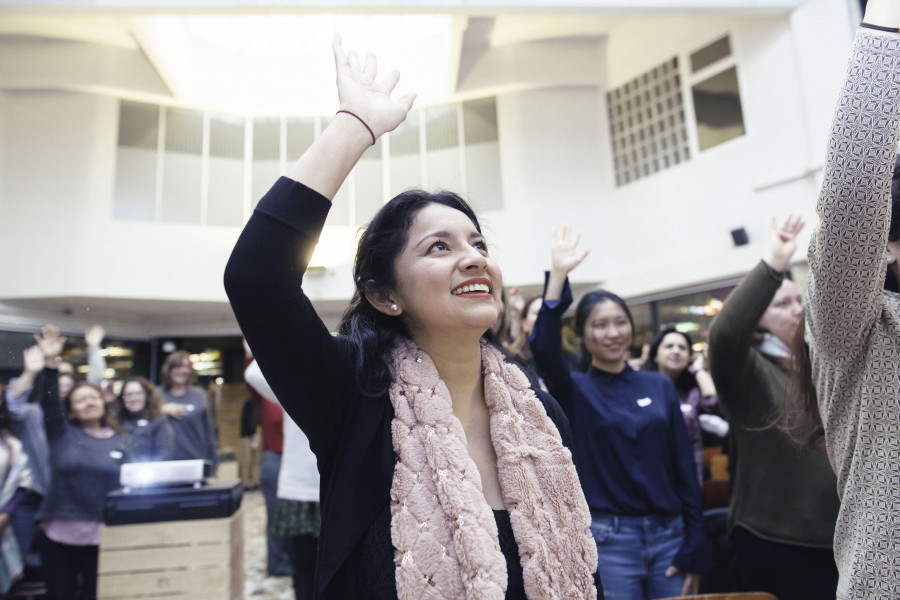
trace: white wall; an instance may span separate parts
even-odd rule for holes
[[[193,226],[112,219],[112,198],[116,152],[117,101],[106,97],[65,93],[7,93],[3,113],[5,159],[1,166],[0,222],[8,224],[0,241],[2,298],[20,298],[47,296],[90,296],[159,299],[225,300],[221,282],[223,266],[238,234],[238,228]]]

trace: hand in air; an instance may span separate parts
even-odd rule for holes
[[[580,233],[570,231],[569,225],[565,225],[560,228],[554,230],[551,239],[551,244],[552,270],[566,275],[581,263],[588,254],[591,249],[578,249],[578,244],[580,240]]]
[[[52,324],[48,324],[43,327],[40,335],[35,334],[34,338],[48,363],[55,364],[55,360],[61,355],[66,339],[65,337],[60,335],[59,328]]]
[[[36,374],[44,368],[45,364],[44,354],[39,346],[35,345],[27,348],[23,351],[24,371],[27,373]]]
[[[773,216],[771,226],[770,241],[766,261],[770,266],[779,271],[785,270],[797,248],[797,236],[806,224],[801,216],[793,213],[788,215],[780,225]]]
[[[415,93],[407,93],[394,100],[391,95],[401,75],[395,70],[390,71],[377,80],[377,59],[371,52],[366,55],[364,63],[360,63],[359,57],[355,51],[345,53],[340,35],[335,34],[333,41],[333,49],[337,74],[337,87],[341,110],[349,111],[356,115],[368,125],[376,138],[386,132],[391,131],[404,121],[415,98]]]
[[[105,330],[100,324],[94,324],[85,330],[85,342],[88,347],[99,347],[103,340],[106,334]]]

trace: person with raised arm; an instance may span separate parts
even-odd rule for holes
[[[121,465],[131,460],[131,445],[128,436],[116,428],[114,417],[108,407],[99,388],[86,382],[78,383],[62,401],[59,397],[56,363],[65,341],[65,337],[41,335],[34,337],[44,356],[45,366],[37,376],[35,385],[44,414],[44,423],[49,444],[51,473],[49,487],[38,515],[41,530],[40,547],[48,600],[94,599],[96,595],[100,532],[103,522],[103,512],[106,494],[118,487]]]
[[[834,537],[834,553],[839,574],[837,599],[900,598],[900,426],[900,289],[900,174],[895,166],[900,124],[900,5],[897,0],[869,0],[863,22],[857,31],[830,132],[823,182],[816,209],[819,220],[812,235],[808,252],[809,266],[805,336],[809,355],[801,353],[801,379],[808,384],[799,399],[807,418],[808,442],[822,441],[837,478],[837,490],[841,504]]]
[[[340,110],[324,131],[258,204],[235,247],[225,271],[225,287],[242,330],[267,382],[290,416],[307,435],[321,474],[321,526],[315,585],[316,598],[338,599],[417,598],[597,598],[596,549],[589,531],[590,517],[566,441],[569,425],[554,399],[531,387],[525,375],[484,335],[498,319],[503,277],[471,208],[456,193],[409,190],[390,200],[373,217],[360,238],[354,268],[355,294],[335,337],[326,328],[303,289],[303,276],[336,192],[367,147],[405,120],[415,95],[391,96],[400,76],[395,70],[378,79],[376,57],[345,53],[339,36],[333,42]]]
[[[832,541],[839,504],[835,488],[835,478],[825,455],[797,446],[776,424],[790,395],[786,388],[795,365],[791,346],[803,319],[802,300],[797,286],[785,273],[797,246],[796,239],[805,224],[801,217],[791,214],[780,223],[773,218],[768,252],[734,289],[710,325],[709,348],[710,371],[718,391],[721,410],[730,426],[728,452],[732,476],[728,531],[735,555],[735,571],[737,591],[765,591],[779,598],[833,598],[838,575],[832,557]]]
[[[631,314],[623,300],[606,289],[586,293],[577,306],[575,330],[592,362],[586,372],[571,372],[561,346],[561,318],[573,300],[567,276],[589,253],[578,248],[580,236],[565,226],[553,232],[551,247],[551,268],[546,279],[542,304],[529,341],[539,373],[572,422],[577,467],[592,516],[591,528],[599,557],[598,569],[609,598],[639,600],[697,593],[699,578],[707,563],[700,490],[678,394],[670,379],[659,373],[633,370],[627,363],[633,330]]]

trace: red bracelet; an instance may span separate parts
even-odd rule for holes
[[[374,132],[362,118],[356,114],[350,111],[341,109],[334,114],[345,113],[354,117],[361,122],[368,131],[372,137],[372,144],[374,145],[376,142],[376,138]]]

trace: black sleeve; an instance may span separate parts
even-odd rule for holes
[[[336,455],[339,429],[355,387],[352,365],[345,345],[326,328],[302,288],[303,275],[316,244],[331,203],[318,193],[295,181],[281,177],[260,202],[239,238],[225,270],[225,288],[239,324],[267,381],[289,415],[307,435],[312,449],[321,462]]]
[[[555,301],[544,301],[539,311],[529,342],[539,374],[544,380],[549,391],[567,414],[571,414],[572,404],[572,387],[570,370],[562,349],[562,317],[572,302],[572,296],[568,281],[566,279],[562,297]]]
[[[63,436],[68,426],[68,420],[64,412],[63,405],[59,397],[58,378],[58,369],[45,368],[38,374],[35,385],[35,389],[42,407],[44,416],[44,422],[48,440],[53,440]]]

